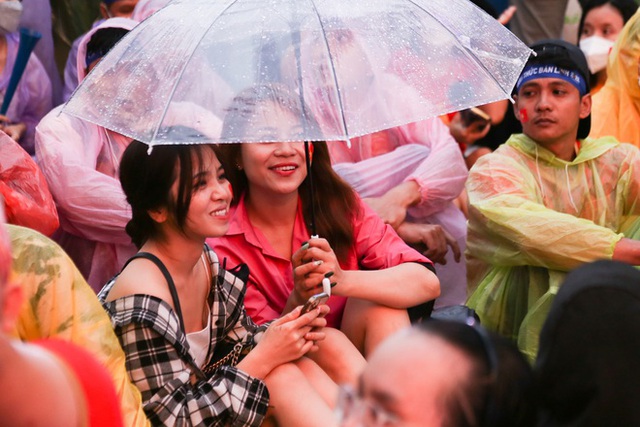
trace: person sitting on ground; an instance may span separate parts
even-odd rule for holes
[[[608,260],[601,260],[580,267],[568,274],[553,303],[540,335],[540,347],[534,370],[536,381],[540,396],[539,425],[548,427],[627,426],[640,425],[640,408],[638,408],[640,373],[630,368],[636,364],[640,357],[640,347],[638,340],[640,333],[640,272],[627,264]]]
[[[440,288],[430,260],[405,244],[390,226],[385,224],[373,210],[363,203],[352,188],[332,170],[327,142],[310,142],[311,169],[307,172],[304,141],[285,142],[222,144],[223,161],[234,190],[234,200],[229,230],[224,236],[210,241],[221,257],[227,257],[232,266],[247,262],[250,271],[246,302],[248,314],[260,322],[271,320],[292,310],[320,291],[318,285],[326,274],[335,284],[328,304],[333,309],[327,317],[328,325],[343,331],[363,354],[367,354],[386,336],[409,323],[407,308],[429,302],[438,296]],[[268,84],[248,89],[236,97],[229,108],[223,124],[223,138],[247,138],[247,134],[258,135],[266,141],[283,141],[290,132],[303,128],[300,122],[302,107],[298,97],[279,85]],[[314,209],[318,237],[313,236],[312,209]],[[317,130],[317,126],[310,117],[306,125]],[[313,193],[309,188],[310,174],[315,184]]]
[[[524,357],[510,341],[486,331],[480,326],[451,321],[429,320],[395,334],[386,340],[373,352],[359,382],[358,390],[343,388],[338,401],[338,408],[343,427],[368,425],[389,425],[443,427],[527,427],[535,425],[536,415],[534,382],[531,368]]]
[[[585,2],[582,8],[582,13],[578,29],[579,45],[586,57],[591,74],[590,79],[591,94],[595,95],[605,84],[607,77],[607,64],[609,56],[614,44],[627,21],[634,15],[638,8],[638,4],[633,0],[590,0]]]
[[[56,426],[100,426],[119,427],[124,425],[112,379],[104,365],[94,358],[93,354],[79,346],[55,336],[40,335],[38,341],[27,343],[11,337],[13,330],[20,327],[21,317],[27,304],[23,299],[24,286],[18,281],[23,277],[16,273],[27,267],[20,262],[25,256],[17,255],[23,248],[12,248],[19,264],[12,266],[12,253],[2,217],[0,221],[0,386],[4,391],[0,396],[0,425],[13,426],[39,425]],[[49,240],[34,231],[15,226],[14,230],[23,230],[28,234],[38,235],[42,240]],[[37,262],[50,264],[51,258]],[[30,300],[44,299],[31,296]]]
[[[36,163],[22,147],[5,133],[0,130],[0,151],[2,155],[0,159],[0,194],[4,200],[4,209],[6,213],[8,223],[29,227],[49,236],[55,232],[59,225],[57,210],[45,179]]]
[[[335,403],[337,387],[316,364],[302,356],[318,348],[316,343],[324,339],[325,314],[330,310],[325,304],[304,314],[299,307],[268,325],[257,326],[244,311],[245,283],[225,269],[217,254],[204,243],[207,236],[221,236],[228,229],[231,188],[216,154],[216,147],[209,145],[161,145],[148,152],[149,146],[134,140],[124,152],[120,168],[120,179],[132,211],[132,218],[127,225],[127,232],[140,251],[128,262],[120,273],[105,285],[98,295],[111,318],[117,335],[126,354],[126,365],[133,383],[141,390],[145,411],[153,425],[259,426],[268,414],[280,426],[331,426],[333,419],[330,407]]]
[[[613,138],[585,139],[589,133],[591,102],[588,79],[589,73],[585,57],[577,46],[558,40],[536,42],[532,47],[537,55],[530,58],[516,84],[514,112],[522,124],[524,134],[515,134],[495,152],[481,158],[471,170],[467,186],[469,210],[468,256],[476,265],[470,280],[474,287],[467,304],[476,310],[485,326],[517,341],[519,346],[531,359],[535,358],[540,328],[566,272],[584,263],[603,258],[614,259],[640,265],[640,242],[632,239],[639,237],[640,151],[632,145],[619,142]]]
[[[89,284],[97,292],[136,251],[123,229],[130,218],[130,211],[117,178],[119,157],[132,139],[62,112],[60,105],[41,120],[36,129],[36,147],[38,163],[46,179],[57,207],[61,226],[54,238],[70,256]],[[91,69],[124,34],[135,26],[137,22],[123,18],[114,18],[104,22],[88,33],[79,47],[78,58],[78,77],[81,82]],[[90,42],[95,49],[88,49]]]
[[[132,140],[124,134],[128,132],[135,133],[142,129],[149,131],[139,117],[153,117],[163,111],[165,124],[189,126],[208,136],[218,136],[221,121],[216,115],[193,103],[185,101],[165,103],[164,94],[156,90],[158,64],[138,59],[122,60],[114,68],[105,63],[94,69],[111,48],[137,23],[127,18],[110,18],[89,32],[80,47],[78,59],[79,76],[82,81],[91,69],[94,77],[84,82],[80,89],[86,97],[82,109],[86,113],[110,111],[111,130],[65,112],[62,105],[55,109],[41,121],[37,128],[36,143],[39,164],[46,178],[57,206],[62,230],[54,237],[69,254],[94,290],[98,291],[124,264],[136,251],[124,229],[131,214],[117,176],[121,154]]]
[[[5,115],[0,115],[0,129],[21,145],[30,155],[34,155],[34,144],[35,128],[37,124],[52,108],[52,91],[51,82],[44,67],[37,56],[32,53],[29,57],[23,74],[16,88],[12,99]],[[0,106],[3,103],[18,53],[20,37],[18,27],[22,11],[22,3],[17,0],[0,0],[0,100]]]
[[[640,8],[623,28],[610,54],[607,70],[607,81],[602,89],[593,99],[593,122],[590,137],[597,137],[610,135],[622,141],[632,143],[640,148]]]

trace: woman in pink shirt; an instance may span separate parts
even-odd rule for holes
[[[257,134],[266,142],[222,145],[222,158],[235,193],[229,230],[224,237],[209,240],[229,269],[246,262],[250,270],[245,301],[247,312],[257,322],[273,319],[303,303],[311,296],[321,291],[321,280],[327,274],[332,273],[331,280],[335,285],[328,303],[332,311],[327,317],[328,325],[342,330],[365,355],[389,334],[410,324],[406,308],[432,300],[440,294],[439,282],[432,270],[432,262],[406,245],[391,228],[382,221],[331,168],[327,143],[312,142],[312,171],[315,187],[314,195],[309,192],[303,142],[279,142],[298,130],[302,133],[300,104],[298,98],[273,85],[264,85],[248,90],[236,98],[229,109],[223,125],[223,137],[231,132],[242,135],[246,128]],[[310,238],[309,222],[312,203],[315,207],[318,238]]]

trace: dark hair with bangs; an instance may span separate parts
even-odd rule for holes
[[[310,142],[313,146],[313,161],[309,172],[314,181],[314,195],[311,194],[308,183],[309,174],[298,189],[302,204],[304,218],[308,229],[310,229],[312,205],[315,209],[316,228],[319,235],[327,239],[339,259],[344,260],[353,244],[354,239],[353,218],[360,215],[359,205],[354,190],[333,171],[326,142]],[[299,99],[285,88],[276,84],[265,84],[245,90],[232,101],[224,120],[221,138],[225,139],[232,135],[240,135],[245,134],[253,116],[258,109],[267,102],[273,102],[282,108],[290,112],[296,117],[301,117],[302,113]],[[248,191],[248,182],[245,172],[237,167],[241,156],[241,143],[219,145],[220,160],[234,191],[233,205],[237,204],[241,196]],[[307,126],[318,126],[311,118],[307,116]]]
[[[126,231],[138,249],[150,238],[157,236],[157,226],[149,214],[150,210],[166,207],[174,219],[178,228],[183,231],[193,192],[193,174],[202,167],[204,150],[209,149],[216,152],[215,145],[156,145],[151,151],[148,145],[139,141],[132,141],[124,152],[120,164],[119,178],[124,192],[132,210],[132,217],[126,226]],[[175,201],[171,196],[171,188],[177,179],[178,185],[178,192]]]

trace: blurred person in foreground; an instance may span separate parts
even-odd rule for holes
[[[523,128],[523,134],[515,134],[495,152],[481,158],[471,170],[467,186],[469,198],[469,222],[468,255],[475,265],[470,280],[472,291],[467,304],[476,310],[485,326],[517,341],[520,348],[532,359],[536,356],[539,332],[555,295],[568,271],[584,263],[603,258],[614,259],[640,266],[640,242],[633,239],[639,236],[640,153],[637,148],[608,137],[587,139],[590,127],[591,99],[588,82],[589,72],[585,58],[579,47],[560,40],[538,42],[532,46],[537,55],[530,58],[517,82],[514,111]]]
[[[116,427],[123,426],[119,400],[115,393],[113,381],[107,370],[89,351],[68,341],[52,335],[39,335],[39,340],[27,343],[11,337],[15,329],[22,327],[22,317],[26,304],[23,300],[26,287],[20,283],[22,270],[26,266],[19,261],[24,255],[18,255],[18,264],[12,265],[12,254],[3,218],[0,227],[0,386],[4,391],[0,397],[0,424],[10,426],[44,425],[51,426],[111,426]],[[48,240],[34,231],[13,226],[8,227],[13,228],[12,237],[14,243],[18,243],[18,247],[13,249],[14,253],[22,251],[20,233],[37,235],[36,239]],[[33,259],[33,252],[27,251],[33,262],[48,264],[51,259]],[[41,294],[30,296],[30,301],[44,299]]]
[[[548,427],[627,426],[640,425],[640,409],[637,404],[640,394],[640,372],[628,368],[635,365],[640,356],[640,273],[636,268],[620,262],[602,260],[582,266],[568,274],[552,306],[540,336],[540,349],[534,369],[538,389],[540,393],[540,425]]]
[[[373,353],[360,379],[358,390],[342,387],[338,402],[338,411],[343,427],[365,426],[370,427],[388,425],[444,427],[526,427],[535,425],[535,400],[531,367],[512,342],[486,331],[469,318],[469,323],[429,320],[395,334],[380,345]]]

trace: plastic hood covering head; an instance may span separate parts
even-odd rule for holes
[[[138,23],[132,19],[117,17],[115,18],[111,18],[104,21],[87,32],[81,41],[78,47],[78,54],[76,59],[78,79],[80,83],[86,76],[86,57],[87,45],[91,39],[91,38],[98,30],[106,28],[120,28],[131,31]]]
[[[610,135],[615,137],[622,142],[629,142],[640,147],[640,86],[639,82],[640,44],[640,8],[623,28],[610,54],[607,70],[607,80],[603,88],[593,98],[591,137],[597,137]]]
[[[540,328],[566,272],[584,263],[600,259],[611,259],[616,244],[624,236],[632,238],[640,237],[640,203],[640,151],[628,144],[620,144],[612,138],[585,139],[575,160],[569,163],[559,159],[523,134],[513,136],[493,154],[485,156],[472,168],[467,185],[470,206],[467,248],[469,257],[468,265],[475,265],[468,305],[477,310],[484,325],[518,341],[519,346],[532,360],[536,355]]]

